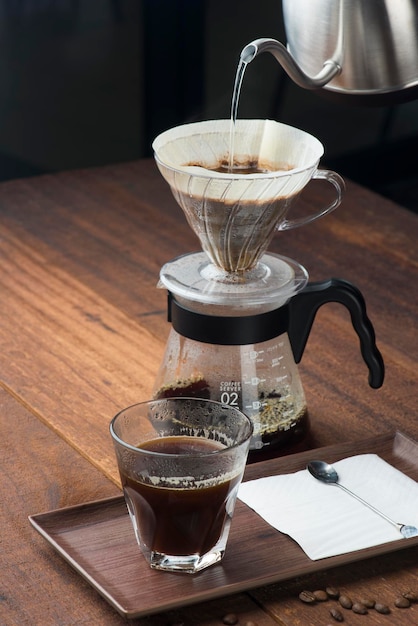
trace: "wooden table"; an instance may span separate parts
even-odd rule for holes
[[[161,265],[178,255],[199,249],[197,242],[151,159],[135,163],[8,182],[0,185],[0,402],[2,466],[0,623],[7,625],[121,624],[125,622],[30,526],[27,515],[119,494],[117,471],[107,425],[117,409],[149,397],[169,329],[166,319],[166,292],[156,288]],[[418,216],[349,182],[342,206],[333,214],[306,227],[277,235],[270,249],[298,260],[308,268],[312,281],[337,276],[355,283],[364,294],[386,365],[386,381],[380,390],[371,389],[347,311],[338,305],[328,305],[319,311],[300,368],[311,417],[315,446],[351,441],[399,429],[417,439],[418,297]],[[372,595],[391,604],[401,591],[418,590],[418,549],[412,548],[284,583],[139,620],[139,624],[221,624],[225,613],[237,613],[241,624],[297,626],[332,622],[325,605],[305,606],[298,598],[299,591],[333,585],[354,597]],[[418,624],[418,604],[387,616],[346,614],[346,624]],[[326,190],[316,182],[301,200],[306,210],[325,199]]]

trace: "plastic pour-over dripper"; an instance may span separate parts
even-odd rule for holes
[[[215,120],[179,126],[158,135],[153,144],[156,161],[161,173],[168,183],[174,196],[184,212],[189,224],[198,237],[203,249],[215,267],[227,274],[244,273],[254,269],[268,246],[276,230],[284,230],[305,224],[335,209],[340,203],[344,182],[336,172],[317,169],[324,147],[316,138],[301,130],[270,120],[237,120],[233,126],[234,137],[231,141],[231,120]],[[338,193],[333,202],[316,213],[294,220],[288,219],[289,207],[311,178],[321,178],[329,181]],[[234,167],[232,173],[226,169],[217,171],[229,162],[230,145],[234,147]],[[257,170],[257,173],[239,173],[244,169]],[[220,275],[219,280],[226,280],[225,275]],[[210,279],[217,280],[213,274]]]

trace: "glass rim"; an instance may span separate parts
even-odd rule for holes
[[[254,429],[252,420],[238,408],[215,400],[190,396],[174,396],[167,398],[158,398],[135,403],[122,409],[111,419],[109,427],[112,439],[127,449],[146,456],[151,456],[157,458],[161,458],[165,457],[173,459],[186,458],[190,459],[194,457],[199,458],[210,457],[221,454],[225,454],[249,441],[253,435]],[[139,447],[131,444],[123,440],[115,431],[115,423],[120,416],[130,409],[146,405],[173,401],[174,400],[189,401],[196,402],[198,401],[213,404],[228,410],[233,410],[239,415],[243,417],[248,427],[248,434],[230,446],[206,452],[195,452],[190,454],[178,453],[173,454],[148,450]]]

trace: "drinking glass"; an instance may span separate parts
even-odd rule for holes
[[[110,425],[124,495],[138,544],[151,567],[162,570],[195,573],[221,560],[225,551],[238,490],[245,467],[253,427],[250,419],[237,408],[206,399],[175,397],[143,402],[124,409],[113,418]]]

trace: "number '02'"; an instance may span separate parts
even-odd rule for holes
[[[238,393],[236,392],[223,392],[221,395],[220,399],[221,403],[226,404],[233,406],[237,406],[239,405],[238,400]]]

